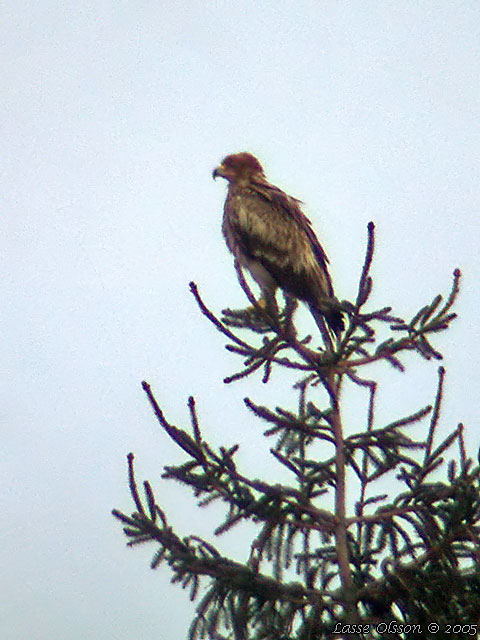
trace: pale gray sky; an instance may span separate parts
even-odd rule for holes
[[[376,288],[373,302],[408,316],[439,292],[448,292],[454,267],[464,270],[463,291],[457,309],[461,317],[450,332],[435,342],[446,354],[445,432],[464,419],[472,452],[477,444],[479,249],[480,4],[475,1],[416,1],[116,2],[4,2],[1,10],[3,99],[1,104],[3,257],[1,292],[3,304],[2,463],[0,470],[0,555],[2,636],[8,640],[173,639],[184,637],[193,609],[179,586],[170,586],[168,569],[148,570],[152,547],[127,551],[119,524],[109,515],[112,506],[130,511],[124,455],[135,451],[138,477],[152,480],[162,504],[181,534],[209,535],[222,510],[197,512],[186,491],[160,482],[161,465],[184,460],[157,427],[139,383],[148,379],[171,420],[182,426],[187,419],[186,397],[195,394],[205,434],[217,445],[241,442],[245,471],[279,473],[268,461],[268,443],[260,437],[262,426],[247,413],[241,398],[295,407],[288,379],[278,375],[266,389],[256,378],[225,389],[220,381],[239,366],[213,328],[201,317],[187,288],[193,278],[213,309],[245,304],[219,230],[225,185],[211,180],[212,169],[225,154],[248,149],[260,157],[269,178],[302,200],[329,255],[338,297],[351,298],[355,293],[369,219],[377,224]],[[403,376],[380,365],[373,371],[389,384],[380,394],[379,420],[399,417],[430,401],[436,384],[435,364],[411,360],[411,373]],[[214,543],[244,560],[247,539],[232,535]]]

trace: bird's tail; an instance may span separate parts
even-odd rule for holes
[[[322,309],[317,306],[309,305],[310,310],[314,319],[322,334],[325,340],[325,333],[327,329],[338,339],[345,326],[343,316],[340,310],[330,305],[322,305]]]

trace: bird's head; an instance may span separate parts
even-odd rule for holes
[[[226,156],[220,165],[213,170],[212,178],[222,177],[231,182],[247,182],[256,177],[265,177],[262,165],[253,155],[247,152],[238,153]]]

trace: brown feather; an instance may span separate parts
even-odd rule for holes
[[[338,334],[344,326],[341,312],[339,311],[327,265],[328,259],[314,232],[309,220],[301,211],[300,202],[267,181],[261,165],[255,157],[247,152],[226,157],[222,163],[214,172],[214,178],[218,175],[228,179],[229,185],[224,210],[222,229],[228,247],[240,263],[248,269],[261,288],[265,297],[273,296],[277,286],[307,303],[318,324],[318,312],[323,316],[333,331]]]

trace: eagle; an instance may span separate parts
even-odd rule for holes
[[[300,201],[268,182],[263,167],[256,157],[246,151],[226,156],[219,166],[214,169],[212,178],[223,177],[229,182],[224,208],[222,231],[228,248],[240,265],[248,270],[261,289],[265,307],[276,309],[275,292],[278,287],[307,304],[322,333],[325,321],[332,332],[338,337],[345,326],[328,270],[328,258],[317,238],[309,220],[302,211]]]

